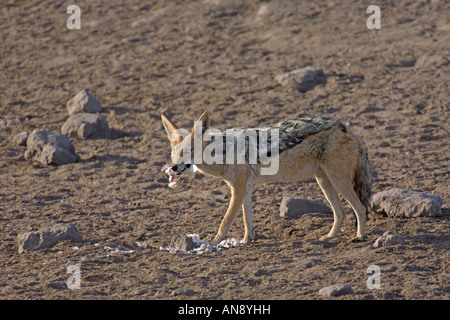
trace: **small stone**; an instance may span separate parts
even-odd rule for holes
[[[347,294],[352,294],[353,292],[352,288],[350,285],[338,284],[333,284],[335,285],[328,286],[323,288],[319,290],[319,294],[329,297],[335,297]]]
[[[194,65],[190,66],[187,68],[187,73],[192,74],[196,71],[196,66]]]
[[[405,241],[403,237],[401,235],[397,235],[393,234],[389,231],[388,231],[383,234],[383,235],[376,239],[375,243],[372,245],[376,248],[381,247],[385,247],[397,245],[405,245]]]
[[[270,15],[270,7],[268,3],[264,3],[266,4],[262,4],[258,9],[256,13],[256,21],[260,21],[262,17],[267,16],[269,13]]]
[[[176,249],[187,251],[191,251],[192,250],[198,246],[196,242],[193,239],[193,238],[186,235],[175,235],[172,240],[171,243],[171,247],[175,248]]]
[[[156,297],[161,297],[166,295],[169,293],[165,290],[159,290],[153,295]]]
[[[186,289],[184,293],[186,294],[184,295],[191,296],[195,294],[195,291],[191,289]]]
[[[7,128],[9,127],[18,125],[22,123],[22,120],[18,119],[0,119],[0,128]]]
[[[305,199],[299,198],[287,197],[283,197],[282,201],[280,205],[280,216],[290,218],[297,218],[301,216],[306,213],[328,213],[333,211],[329,207],[322,202],[318,200]]]
[[[316,85],[326,83],[326,76],[321,68],[309,67],[304,68],[298,69],[287,73],[278,75],[275,77],[275,81],[284,87],[290,85],[296,87],[297,90],[301,92],[305,92],[314,88]]]
[[[304,265],[304,269],[312,268],[313,267],[322,263],[322,261],[321,259],[311,258],[305,258],[304,260],[303,258],[302,264]]]
[[[62,223],[46,228],[35,231],[23,233],[18,233],[17,239],[19,246],[18,252],[21,253],[26,252],[30,252],[38,249],[49,248],[53,247],[55,245],[60,241],[67,240],[71,240],[72,242],[79,243],[83,241],[82,235],[74,225],[69,223]]]
[[[26,146],[28,137],[29,137],[29,132],[25,131],[14,136],[13,141],[13,143],[17,146]]]
[[[181,289],[176,289],[171,292],[171,296],[177,296],[183,294],[183,290]]]
[[[88,91],[84,89],[80,91],[80,92],[67,102],[67,108],[69,116],[79,113],[93,113],[102,112],[103,108],[100,102],[97,97]]]
[[[195,294],[195,291],[191,289],[176,289],[171,292],[171,296],[176,296],[181,295],[185,294],[183,295],[191,296]]]

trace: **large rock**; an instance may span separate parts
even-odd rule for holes
[[[326,82],[326,76],[321,68],[309,67],[298,69],[287,73],[278,75],[275,77],[275,81],[277,82],[282,86],[291,86],[295,87],[298,91],[303,92],[313,89],[316,85],[321,84]]]
[[[61,223],[50,227],[41,229],[37,231],[28,232],[24,233],[20,233],[17,237],[17,239],[19,246],[18,252],[21,253],[26,252],[30,252],[39,249],[50,248],[57,244],[59,241],[68,240],[73,241],[71,242],[79,243],[83,241],[82,235],[74,225],[69,223]]]
[[[27,140],[27,149],[24,156],[26,160],[36,161],[45,165],[61,165],[76,162],[80,159],[76,153],[72,144],[66,135],[38,129],[35,129],[29,136]]]
[[[78,113],[68,118],[61,128],[61,132],[71,137],[77,136],[78,138],[83,139],[94,138],[92,139],[101,138],[110,138],[110,133],[106,118],[103,116],[98,114],[84,113]]]
[[[280,216],[288,218],[297,218],[301,216],[306,213],[328,213],[333,211],[329,207],[322,202],[318,200],[314,200],[298,198],[288,197],[283,197],[280,207]]]
[[[77,113],[93,113],[102,112],[103,108],[100,102],[97,97],[88,91],[83,89],[71,99],[67,103],[67,109],[70,116]]]
[[[441,208],[442,200],[439,196],[431,195],[422,192],[412,191],[398,188],[394,188],[386,191],[379,192],[373,195],[371,199],[371,209],[373,212],[386,215],[390,217],[411,217],[442,216],[443,213]]]

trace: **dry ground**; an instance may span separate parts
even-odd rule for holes
[[[261,185],[254,191],[254,221],[259,238],[249,246],[200,255],[172,254],[157,248],[168,245],[174,234],[195,233],[208,240],[213,238],[229,201],[229,190],[222,181],[197,174],[184,174],[180,189],[169,190],[166,177],[159,169],[171,159],[169,145],[159,117],[162,111],[182,127],[189,128],[203,111],[209,111],[213,127],[254,126],[303,115],[327,116],[351,123],[354,131],[365,141],[374,173],[374,192],[394,187],[428,192],[442,197],[444,213],[449,214],[449,156],[450,4],[445,1],[321,1],[240,1],[236,0],[180,1],[76,1],[81,10],[81,30],[66,29],[67,9],[71,1],[4,0],[0,8],[0,265],[0,299],[322,299],[318,289],[336,283],[350,284],[355,292],[335,299],[449,299],[449,215],[438,218],[395,219],[375,217],[367,222],[367,242],[347,243],[354,234],[354,216],[349,209],[341,234],[333,241],[318,241],[332,226],[332,214],[309,214],[295,220],[285,220],[278,215],[281,196],[298,196],[326,201],[315,181]],[[68,116],[64,104],[84,87],[101,99],[110,127],[118,133],[116,139],[72,140],[82,161],[58,167],[46,167],[23,160],[24,148],[12,144],[14,134],[39,128],[58,131]],[[52,248],[25,254],[17,254],[16,235],[60,222],[74,223],[85,237],[78,251],[64,241]],[[323,68],[328,81],[305,93],[276,85],[275,75],[310,65]],[[406,245],[376,249],[371,246],[377,237],[389,230],[404,237]],[[131,253],[117,253],[107,258],[104,247],[143,241],[150,247]],[[381,9],[381,30],[367,30],[368,4],[378,4]],[[81,290],[67,289],[67,267],[80,262]],[[381,290],[368,290],[366,268],[376,264],[381,268]],[[243,238],[242,217],[237,218],[229,236]],[[171,295],[175,289],[190,289],[189,294]]]

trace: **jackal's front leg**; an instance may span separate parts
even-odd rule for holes
[[[246,197],[242,206],[245,231],[244,240],[244,244],[250,244],[250,243],[254,238],[253,226],[252,211],[252,191],[251,187],[249,187],[246,194]]]
[[[220,225],[218,233],[212,241],[212,245],[216,245],[226,238],[232,223],[234,220],[238,212],[244,201],[246,194],[245,186],[231,186],[231,198],[229,206],[227,211]]]

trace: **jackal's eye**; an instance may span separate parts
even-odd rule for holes
[[[176,157],[180,156],[180,151],[181,149],[178,144],[177,147],[176,145],[173,149],[172,147],[171,155],[172,157]]]
[[[172,148],[172,150],[171,154],[173,158],[179,158],[183,157],[184,153],[185,152],[183,147],[182,144],[178,144]]]

